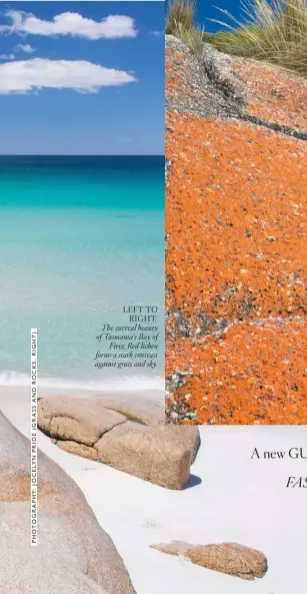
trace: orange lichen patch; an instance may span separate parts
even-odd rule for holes
[[[172,406],[174,400],[178,403],[188,403],[189,408],[197,411],[195,423],[204,424],[307,424],[307,365],[306,361],[307,343],[307,319],[281,320],[276,319],[254,324],[244,324],[231,327],[226,334],[219,338],[212,336],[203,338],[196,343],[193,339],[182,339],[177,342],[175,348],[169,343],[166,364],[166,375],[170,374],[179,367],[186,372],[184,384],[171,394],[168,406]]]
[[[197,317],[200,313],[210,319],[222,318],[243,320],[274,315],[301,314],[307,310],[306,298],[307,266],[306,248],[307,242],[307,174],[306,165],[307,145],[303,142],[250,125],[233,121],[223,122],[202,121],[192,116],[168,114],[167,125],[176,132],[167,134],[166,154],[173,162],[167,185],[166,218],[167,248],[166,267],[168,296],[167,309],[172,307],[184,314],[195,331],[200,322]]]
[[[165,54],[165,83],[166,95],[169,96],[177,95],[179,93],[183,91],[183,87],[187,68],[188,68],[188,63],[187,59],[182,52],[177,51],[167,48]]]
[[[170,393],[167,409],[171,410],[175,402],[196,412],[196,423],[245,424],[297,424],[307,422],[306,374],[303,367],[306,360],[307,266],[307,143],[263,128],[233,120],[223,121],[204,120],[191,115],[167,112],[166,158],[170,164],[167,182],[166,211],[166,372]],[[175,372],[175,382],[170,379]]]
[[[240,58],[232,58],[232,71],[241,78],[245,85],[249,99],[248,104],[246,108],[248,112],[260,118],[280,124],[307,131],[307,80],[288,71],[262,63],[251,60]]]

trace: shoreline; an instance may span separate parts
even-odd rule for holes
[[[162,403],[164,397],[165,381],[163,375],[149,376],[142,374],[119,376],[113,375],[101,381],[94,380],[90,380],[86,378],[78,378],[75,380],[70,377],[57,377],[43,376],[39,373],[38,381],[40,389],[46,390],[49,394],[50,391],[74,391],[83,392],[87,394],[95,392],[101,393],[108,392],[132,393],[135,392],[161,392],[160,398]],[[0,371],[0,389],[4,388],[13,389],[30,389],[30,374],[22,372],[8,371]]]

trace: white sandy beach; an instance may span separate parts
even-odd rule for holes
[[[205,594],[305,594],[307,579],[307,542],[305,526],[307,489],[286,489],[288,476],[306,476],[306,461],[287,458],[280,460],[250,459],[255,446],[260,451],[287,451],[292,447],[304,447],[307,452],[307,435],[305,427],[200,427],[202,444],[192,470],[191,484],[183,491],[170,491],[100,464],[71,455],[54,446],[46,436],[39,434],[39,447],[62,467],[78,483],[101,525],[111,536],[127,567],[137,594]],[[179,557],[172,557],[150,548],[150,544],[167,543],[172,540],[181,540],[197,544],[235,542],[258,549],[267,556],[269,568],[265,578],[249,582],[195,566]],[[30,417],[29,396],[24,388],[6,388],[0,388],[0,408],[7,418],[25,435],[29,436]],[[151,392],[150,397],[162,397]]]

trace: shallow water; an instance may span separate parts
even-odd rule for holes
[[[23,384],[28,382],[30,351],[30,328],[38,328],[38,366],[40,382],[46,385],[79,384],[120,388],[126,386],[154,387],[161,384],[164,360],[164,160],[158,157],[85,157],[45,157],[0,157],[0,384]],[[156,304],[160,307],[159,326],[160,332],[158,368],[154,371],[149,369],[144,378],[132,371],[96,370],[93,361],[97,349],[96,336],[103,323],[125,323],[126,319],[122,311],[123,305],[136,304]]]

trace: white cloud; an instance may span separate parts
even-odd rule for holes
[[[31,14],[20,11],[12,10],[6,11],[6,16],[11,19],[11,25],[0,25],[0,33],[18,33],[25,36],[29,34],[35,35],[48,36],[65,35],[76,36],[94,40],[105,38],[136,37],[137,33],[134,21],[130,16],[110,15],[102,21],[96,21],[84,17],[77,13],[66,12],[55,16],[52,21],[42,20]]]
[[[100,88],[110,86],[119,86],[136,80],[132,74],[122,71],[111,69],[86,61],[50,60],[37,58],[24,61],[7,62],[0,65],[0,95],[15,93],[28,93],[42,88],[71,89],[81,92],[98,92]]]
[[[3,61],[10,60],[14,60],[15,56],[14,54],[0,54],[0,59],[1,61],[5,60]]]
[[[165,32],[164,30],[151,30],[153,31],[149,31],[149,34],[154,36],[157,37],[163,36]]]
[[[20,52],[28,53],[32,53],[36,50],[29,44],[24,44],[26,45],[20,44],[18,44],[15,49],[15,51]]]

